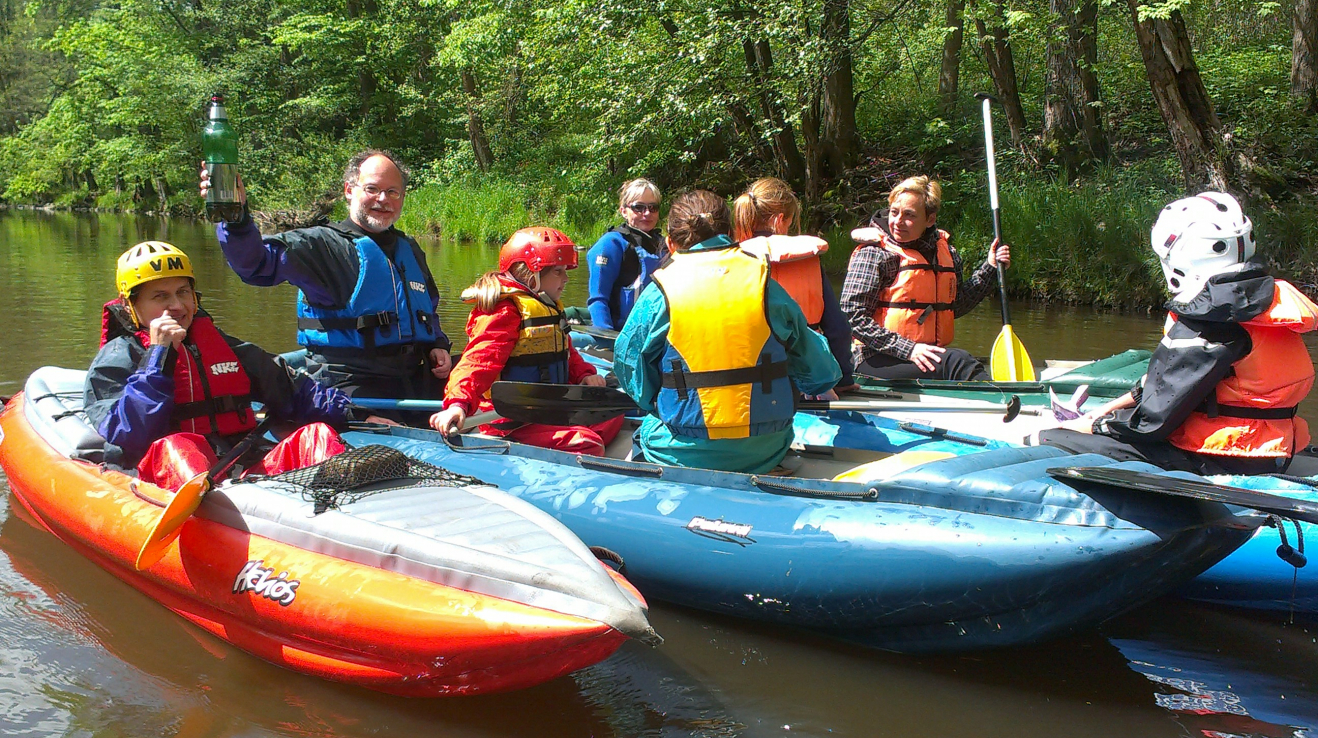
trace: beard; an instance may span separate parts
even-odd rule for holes
[[[361,201],[356,201],[351,204],[350,211],[351,219],[366,230],[377,233],[388,230],[398,219],[401,213],[401,209],[390,212],[372,210],[372,204]]]

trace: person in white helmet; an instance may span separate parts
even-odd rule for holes
[[[1309,443],[1308,425],[1295,411],[1314,383],[1314,369],[1301,335],[1318,327],[1318,307],[1288,282],[1271,277],[1256,255],[1252,225],[1233,196],[1218,191],[1175,201],[1164,208],[1152,230],[1152,248],[1160,260],[1171,298],[1163,337],[1150,359],[1147,373],[1135,390],[1094,412],[1037,434],[1034,440],[1078,453],[1097,453],[1121,460],[1148,461],[1164,468],[1207,474],[1254,474],[1285,471],[1296,453]]]

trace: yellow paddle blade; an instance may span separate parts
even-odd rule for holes
[[[185,522],[199,506],[204,495],[210,488],[207,473],[202,473],[187,481],[175,494],[141,548],[135,563],[135,568],[139,571],[149,568],[160,560],[173,542],[177,539]]]
[[[994,343],[991,355],[991,372],[993,381],[1035,381],[1036,377],[1033,365],[1024,346],[1015,335],[1010,325],[1006,323]]]
[[[898,473],[922,464],[955,456],[949,452],[911,450],[855,467],[834,477],[832,481],[854,482],[863,484],[886,479]]]

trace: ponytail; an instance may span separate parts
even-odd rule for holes
[[[540,290],[540,283],[538,274],[532,272],[523,261],[512,264],[507,272],[492,270],[481,276],[473,285],[462,292],[461,299],[465,301],[474,300],[477,309],[487,312],[492,311],[503,297],[503,288],[500,280],[501,276],[511,277],[537,295]]]

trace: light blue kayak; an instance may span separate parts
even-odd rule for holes
[[[606,458],[585,457],[468,435],[451,447],[435,432],[402,428],[349,432],[344,438],[355,445],[381,443],[445,468],[482,479],[554,515],[586,543],[613,551],[625,562],[625,574],[647,597],[723,614],[825,633],[874,647],[910,652],[959,650],[1032,643],[1090,627],[1183,585],[1246,542],[1262,517],[1215,503],[1116,490],[1085,493],[1047,474],[1049,469],[1068,466],[1109,466],[1157,472],[1146,464],[1118,464],[1099,456],[1070,456],[1054,448],[1010,448],[998,443],[971,446],[979,453],[956,454],[966,444],[870,415],[829,418],[800,415],[802,449],[789,456],[792,476],[749,475],[670,467],[624,460],[629,438],[616,440]],[[833,437],[866,442],[875,451],[849,451],[803,443],[821,435],[820,423],[839,428]],[[834,481],[832,477],[870,459],[885,464],[870,480]]]

